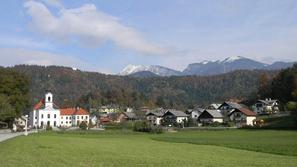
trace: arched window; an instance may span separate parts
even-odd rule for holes
[[[52,98],[48,97],[48,101],[50,102],[50,99]]]

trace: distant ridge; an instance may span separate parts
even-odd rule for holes
[[[206,60],[199,63],[193,63],[188,65],[183,71],[179,71],[165,67],[161,66],[153,65],[149,66],[135,65],[129,65],[123,69],[120,75],[130,75],[136,73],[135,77],[143,77],[140,75],[149,75],[146,73],[138,73],[146,71],[150,72],[158,76],[181,76],[194,75],[205,76],[212,75],[221,74],[237,70],[252,70],[256,69],[265,70],[278,70],[286,68],[293,66],[294,62],[275,62],[271,64],[263,63],[255,60],[240,56],[233,56],[227,58],[223,60],[211,61]]]

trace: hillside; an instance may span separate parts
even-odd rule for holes
[[[67,106],[72,106],[78,104],[88,108],[100,105],[114,104],[118,104],[122,106],[160,106],[172,108],[179,108],[183,109],[198,104],[206,104],[212,102],[220,102],[230,98],[245,99],[256,95],[258,85],[260,76],[264,73],[270,76],[276,75],[276,71],[261,71],[257,70],[251,71],[246,71],[242,70],[220,75],[199,77],[195,76],[156,77],[150,78],[138,78],[126,76],[120,76],[108,75],[92,72],[86,72],[65,67],[50,66],[46,67],[42,66],[37,66],[19,65],[12,68],[26,75],[31,79],[30,87],[31,105],[37,102],[43,97],[45,90],[50,89],[55,95],[55,101],[58,105]]]

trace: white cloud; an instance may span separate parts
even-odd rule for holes
[[[53,48],[52,44],[42,41],[32,39],[34,38],[20,37],[12,36],[0,35],[0,44],[3,48],[3,46],[12,47],[16,47],[33,48],[37,48],[41,49],[41,48],[45,49],[49,49]]]
[[[54,65],[70,67],[77,68],[82,70],[93,71],[109,74],[111,74],[114,72],[109,69],[96,65],[93,65],[82,60],[73,55],[66,55],[58,53],[54,53],[43,51],[39,51],[27,49],[19,48],[0,48],[0,66],[12,66],[20,64],[35,65],[40,65],[47,66]]]
[[[0,65],[5,66],[10,66],[18,64],[42,65],[46,66],[51,65],[57,65],[75,67],[81,67],[85,65],[86,64],[82,61],[76,58],[65,55],[57,54],[48,52],[31,50],[18,48],[0,48],[0,56],[1,62],[0,60]]]
[[[57,39],[60,41],[74,43],[78,42],[79,44],[88,46],[97,47],[102,43],[108,41],[114,42],[118,47],[133,50],[145,54],[153,54],[160,55],[166,53],[166,50],[154,44],[148,42],[143,38],[139,32],[132,28],[121,24],[118,18],[112,16],[97,10],[95,5],[91,4],[87,4],[75,9],[69,9],[61,8],[57,17],[53,15],[45,5],[39,2],[33,1],[27,1],[24,5],[27,10],[27,12],[32,18],[31,24],[34,30],[49,37]]]

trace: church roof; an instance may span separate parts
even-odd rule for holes
[[[34,105],[33,109],[35,110],[39,110],[40,109],[45,108],[45,100],[43,97],[43,99],[38,102],[38,103]],[[59,108],[54,102],[53,105],[56,110],[57,109]]]
[[[85,109],[81,108],[63,108],[65,109],[60,109],[60,115],[89,115],[89,114]]]
[[[33,108],[35,109],[33,110],[37,110],[43,107],[41,106],[44,106],[44,102],[45,104],[44,99],[41,100],[36,104],[35,105]]]

